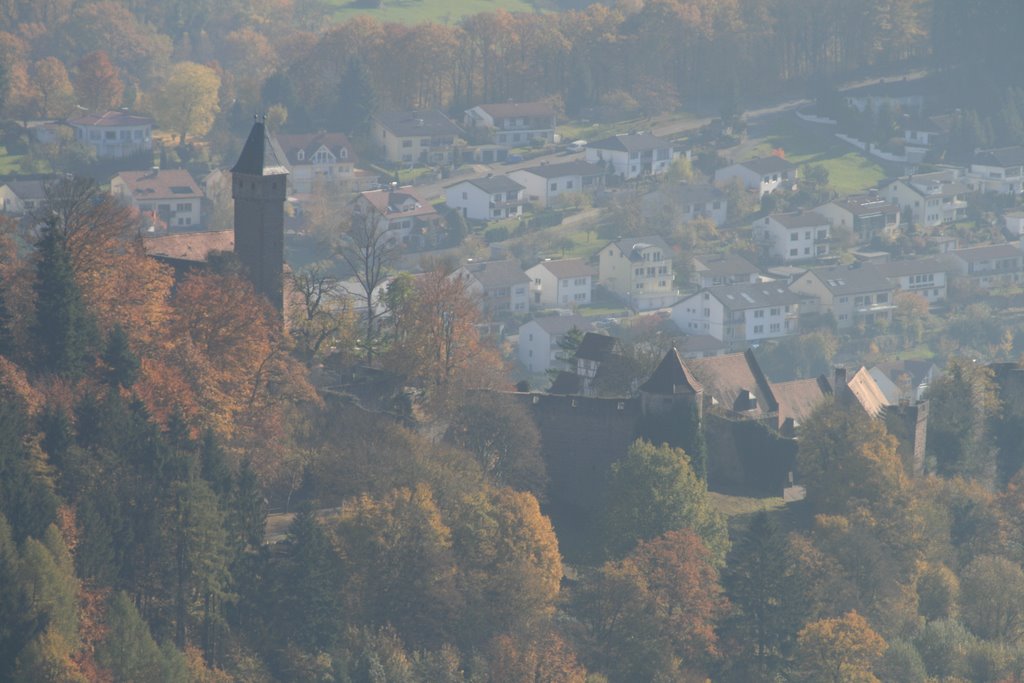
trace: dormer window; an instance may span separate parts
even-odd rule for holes
[[[342,147],[339,151],[339,158],[343,159],[347,159],[347,149]]]
[[[734,405],[734,410],[737,412],[743,412],[756,410],[758,406],[756,395],[746,389],[742,389],[737,396]]]
[[[305,154],[304,150],[299,150],[297,153],[297,157],[298,161],[303,161],[305,158]]]

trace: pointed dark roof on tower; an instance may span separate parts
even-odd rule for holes
[[[277,143],[267,132],[264,122],[257,117],[236,163],[230,172],[256,176],[287,175],[286,156]]]
[[[668,352],[647,381],[640,387],[640,391],[648,393],[667,395],[672,395],[684,393],[697,393],[702,391],[702,386],[682,362],[677,350],[673,347]]]

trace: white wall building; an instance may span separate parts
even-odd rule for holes
[[[962,180],[958,171],[950,169],[926,174],[917,174],[887,182],[881,189],[881,193],[885,198],[899,206],[902,211],[910,211],[915,224],[932,227],[965,219],[967,206],[966,196],[970,189]]]
[[[558,355],[564,353],[557,344],[574,326],[582,332],[592,331],[592,325],[583,316],[546,316],[533,319],[519,327],[518,340],[518,357],[521,364],[532,374],[546,373],[551,367],[570,371],[575,370],[575,360],[571,355],[562,363]]]
[[[188,171],[183,169],[164,170],[155,168],[149,171],[122,171],[112,178],[110,184],[111,194],[143,213],[154,216],[164,223],[169,231],[202,227],[201,205],[203,193]]]
[[[672,307],[671,318],[682,332],[693,335],[707,335],[721,341],[732,349],[744,349],[753,343],[799,333],[799,319],[800,297],[779,283],[756,283],[754,284],[728,285],[704,289],[680,301]]]
[[[561,260],[545,260],[525,271],[531,282],[532,304],[551,306],[581,306],[591,303],[591,297],[594,269],[582,259],[565,259]]]
[[[603,188],[606,170],[603,166],[580,161],[573,161],[564,163],[543,165],[511,171],[508,176],[525,187],[526,200],[545,206],[549,205],[558,196],[569,193],[582,193],[592,194]]]
[[[717,186],[737,181],[745,188],[757,192],[759,197],[768,194],[781,187],[786,188],[791,188],[795,186],[798,174],[797,167],[783,158],[774,156],[756,158],[740,163],[730,165],[715,171],[714,181]]]
[[[114,159],[123,158],[152,151],[152,138],[153,118],[118,110],[97,114],[88,114],[70,119],[66,122],[75,130],[76,141],[94,148],[98,159]]]
[[[654,235],[638,238],[627,238],[611,242],[599,251],[599,283],[622,298],[628,305],[636,310],[648,310],[670,306],[677,300],[671,250],[662,238]]]
[[[656,175],[668,171],[679,152],[670,141],[656,136],[650,133],[633,133],[618,135],[587,144],[585,159],[588,163],[604,165],[611,173],[625,179],[630,179],[646,175]]]
[[[482,128],[489,130],[492,143],[505,147],[527,146],[537,142],[545,144],[554,142],[557,113],[550,104],[542,102],[484,104],[465,111],[463,122],[466,128]]]
[[[770,214],[753,225],[753,240],[763,249],[768,256],[786,263],[812,260],[829,255],[830,223],[823,215],[812,211]]]
[[[497,220],[522,216],[524,200],[524,186],[509,177],[503,175],[461,181],[445,188],[445,201],[446,205],[462,213],[467,219],[484,221]]]

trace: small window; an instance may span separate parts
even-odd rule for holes
[[[297,158],[299,161],[303,161],[305,159],[305,155],[304,150],[300,149],[297,153]]]

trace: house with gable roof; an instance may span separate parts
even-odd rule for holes
[[[524,186],[507,176],[500,175],[464,180],[445,187],[445,202],[447,206],[462,213],[465,219],[487,221],[518,217],[522,215],[525,202],[524,193]]]
[[[1021,241],[1007,243],[977,246],[954,250],[948,254],[948,258],[955,274],[969,281],[978,288],[985,290],[1024,282],[1024,252],[1021,248]]]
[[[625,238],[610,242],[598,254],[598,282],[623,299],[628,305],[636,310],[649,310],[670,306],[677,298],[674,282],[674,274],[671,249],[660,236],[647,236],[638,238]]]
[[[571,161],[557,164],[546,164],[512,171],[507,175],[525,187],[526,198],[545,207],[562,194],[579,192],[593,194],[603,189],[606,170],[605,166],[579,161]]]
[[[971,189],[978,192],[1017,195],[1024,192],[1024,146],[1017,145],[1008,147],[976,151],[964,179]]]
[[[702,288],[725,285],[749,284],[758,281],[759,270],[756,266],[738,254],[726,253],[722,254],[714,254],[694,255],[693,260],[693,272],[692,283]]]
[[[651,219],[668,216],[677,217],[685,221],[695,221],[699,219],[709,219],[717,226],[721,226],[728,218],[728,202],[725,192],[711,184],[679,182],[653,191],[641,197],[641,208],[646,218]]]
[[[631,179],[646,175],[656,175],[668,171],[680,151],[671,141],[646,132],[638,133],[620,134],[587,144],[585,159],[588,163],[605,165],[611,175],[616,175],[625,180]]]
[[[894,237],[899,228],[901,211],[898,205],[875,194],[867,194],[835,199],[814,209],[814,212],[826,218],[833,228],[841,228],[852,231],[858,244],[866,245],[884,237]]]
[[[776,213],[757,220],[753,225],[753,240],[764,252],[765,256],[786,263],[812,260],[828,256],[830,252],[831,227],[827,218],[814,211],[799,211],[786,213]]]
[[[558,260],[545,260],[525,271],[531,281],[530,290],[533,297],[533,304],[552,306],[580,306],[589,304],[591,300],[592,285],[595,270],[582,259],[562,259]]]
[[[286,159],[289,172],[289,182],[294,193],[307,194],[312,192],[315,184],[319,182],[331,187],[353,182],[356,178],[355,167],[357,160],[352,144],[344,133],[328,132],[321,131],[316,133],[298,134],[276,134],[276,140]]]
[[[483,312],[493,317],[506,316],[510,314],[519,315],[527,313],[530,308],[529,279],[516,260],[500,260],[496,261],[471,261],[456,269],[449,277],[463,281],[467,291],[476,296]]]
[[[931,258],[896,260],[873,264],[874,268],[896,286],[899,291],[913,292],[922,296],[933,306],[941,304],[946,300],[948,291],[947,282],[951,268],[948,258],[931,257]]]
[[[374,220],[389,234],[388,243],[392,246],[402,245],[411,250],[416,250],[436,247],[443,239],[446,227],[444,220],[431,204],[421,197],[412,186],[403,186],[360,192],[352,203],[353,216],[363,220]]]
[[[966,197],[970,189],[957,170],[948,169],[930,173],[920,174],[884,181],[880,187],[880,194],[900,207],[901,211],[910,212],[915,223],[927,227],[933,227],[966,219],[967,202]]]
[[[491,143],[506,147],[528,146],[535,143],[546,144],[554,142],[557,113],[550,104],[543,102],[509,102],[478,105],[464,112],[463,125],[468,129],[483,129],[489,132]]]
[[[574,327],[585,333],[592,330],[592,323],[585,318],[575,315],[567,316],[549,315],[535,318],[520,326],[518,334],[518,357],[521,364],[532,374],[546,373],[549,369],[565,365],[569,359],[564,360],[559,356],[564,352],[558,344]]]
[[[802,311],[833,315],[839,329],[850,328],[860,323],[873,324],[882,321],[891,321],[895,306],[893,300],[897,287],[871,264],[852,264],[810,269],[789,284],[789,290],[804,297],[800,307]]]
[[[202,206],[203,192],[186,169],[160,169],[155,167],[148,171],[121,171],[109,181],[111,194],[142,213],[154,216],[167,225],[168,230],[192,230],[202,226]]]
[[[778,156],[756,158],[743,162],[733,164],[715,171],[714,181],[717,186],[737,181],[746,189],[756,191],[759,197],[771,193],[779,188],[791,188],[795,186],[798,174],[797,166]]]
[[[53,181],[53,177],[47,179],[35,178],[15,178],[0,185],[0,212],[5,214],[16,215],[30,214],[41,207],[46,198],[46,190],[48,183]]]
[[[704,289],[674,304],[671,309],[671,319],[682,332],[695,335],[708,335],[721,341],[729,348],[742,349],[764,340],[799,334],[799,314],[801,297],[779,283],[769,282],[718,286]]]
[[[462,134],[461,128],[438,110],[384,111],[375,114],[371,121],[371,138],[385,159],[390,162],[408,167],[418,163],[449,165],[453,162],[456,142]]]

